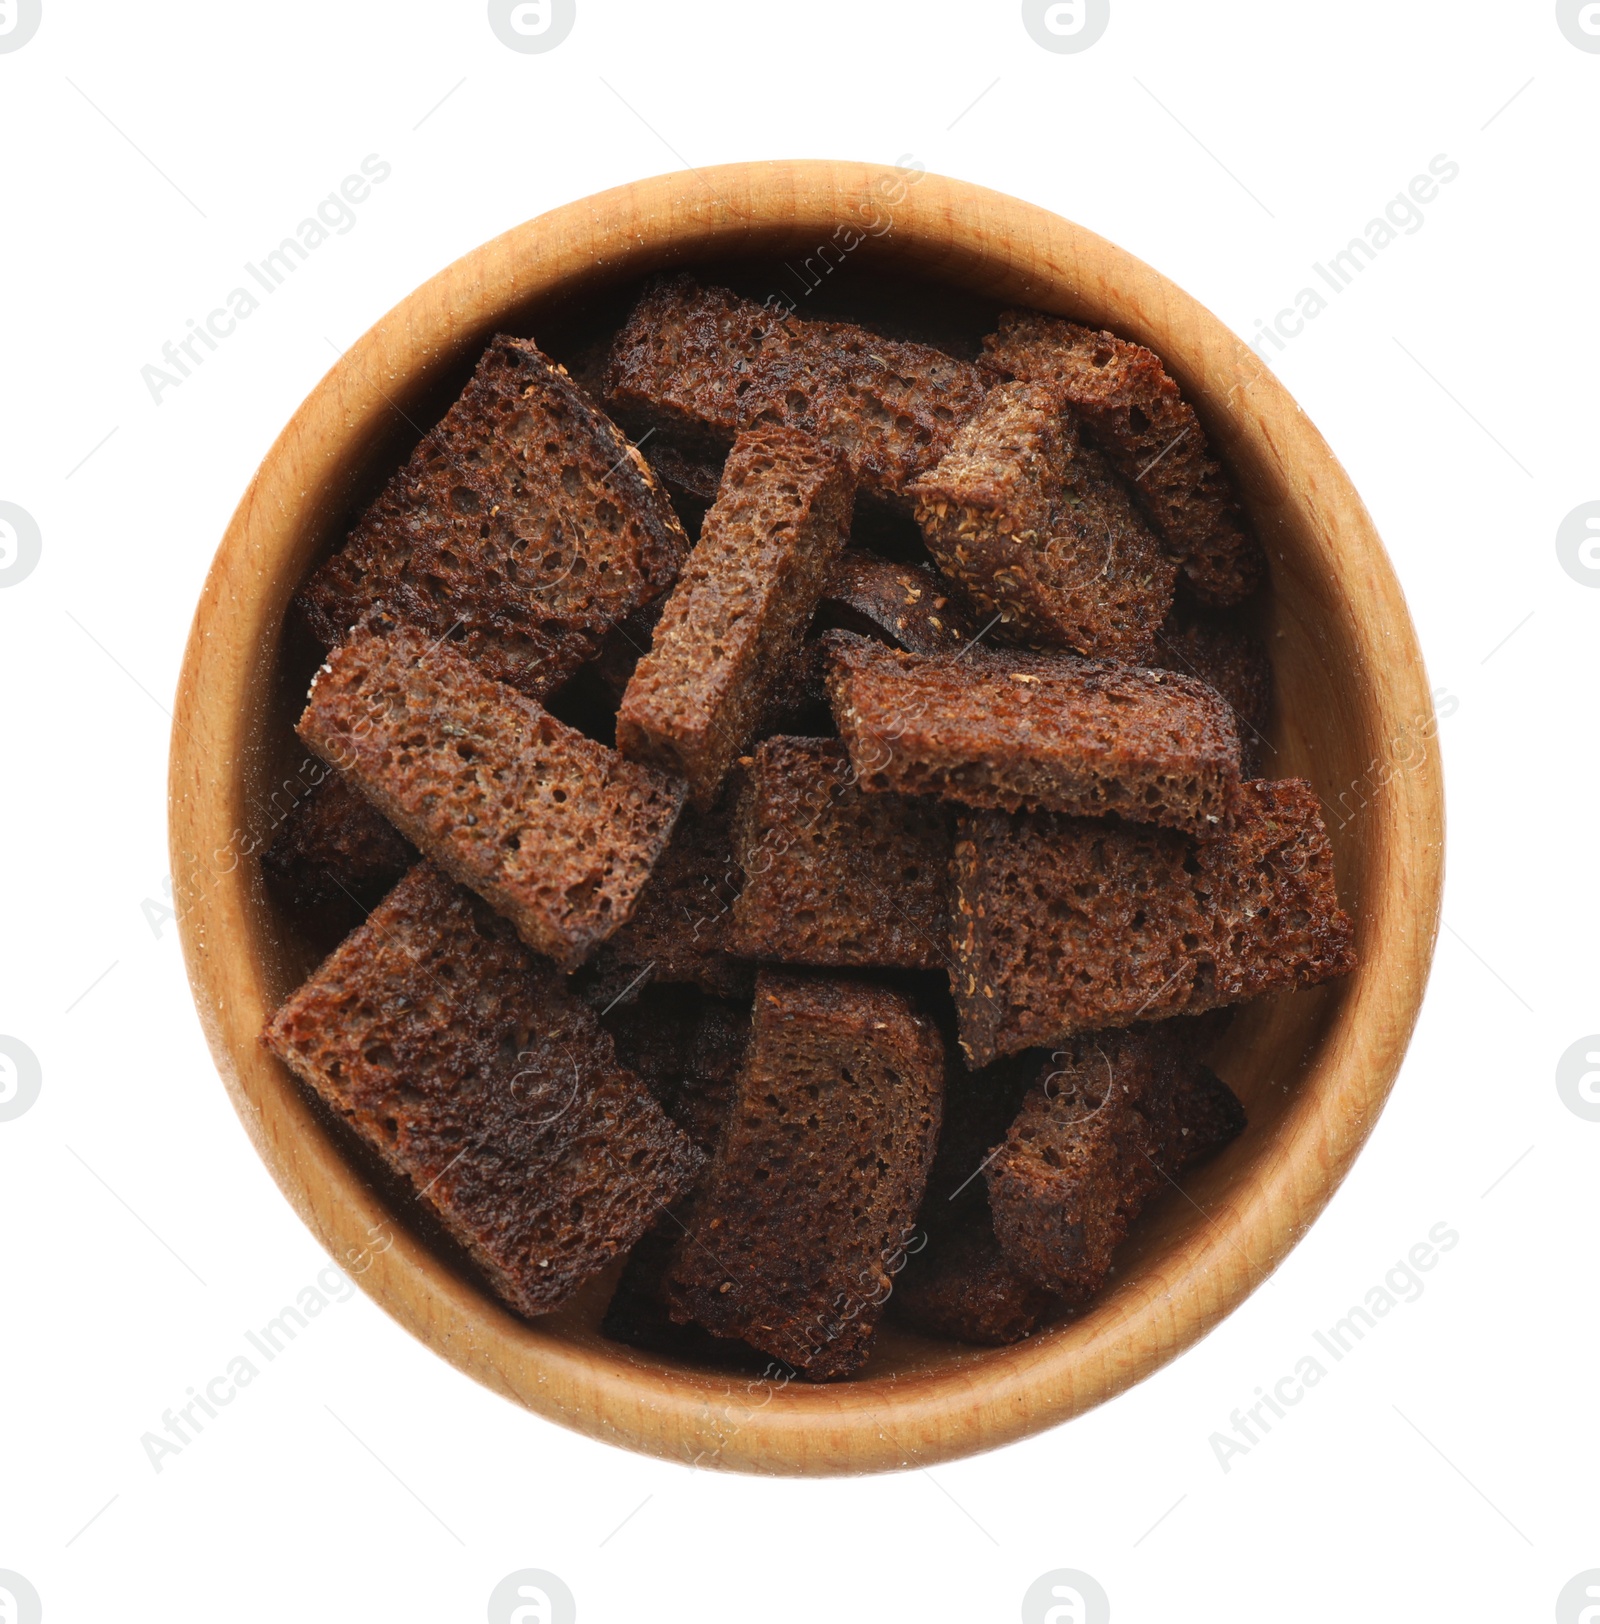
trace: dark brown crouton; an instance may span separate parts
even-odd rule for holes
[[[339,774],[324,766],[324,777],[290,811],[280,832],[261,860],[285,903],[298,911],[333,909],[353,928],[416,861],[416,851],[392,825]]]
[[[407,627],[385,636],[359,632],[333,653],[315,680],[298,730],[311,747],[341,770],[426,855],[509,917],[528,944],[570,970],[626,920],[681,810],[685,789],[679,781],[630,761],[554,719],[534,701],[486,678],[472,662]]]
[[[932,570],[917,564],[891,561],[851,548],[838,560],[823,591],[817,618],[823,629],[836,628],[873,637],[919,654],[958,653],[972,641],[979,629],[964,598]]]
[[[1240,509],[1231,480],[1211,452],[1200,422],[1155,354],[1137,344],[1032,311],[1013,311],[1001,315],[998,332],[985,339],[986,361],[1000,376],[1054,385],[1135,494],[1173,554],[1184,561],[1184,571],[1197,596],[1221,607],[1243,601],[1265,577],[1265,558]]]
[[[650,653],[637,663],[616,719],[618,746],[629,757],[677,772],[688,780],[696,805],[705,810],[714,802],[728,769],[750,738],[801,641],[824,582],[847,537],[853,492],[850,473],[836,453],[798,431],[765,424],[742,435],[728,457],[716,502],[656,630]]]
[[[1231,711],[1218,695],[1190,677],[1107,662],[1016,652],[971,652],[963,658],[912,655],[843,633],[829,632],[829,685],[836,721],[866,791],[938,796],[973,806],[1050,809],[1089,816],[1115,813],[1131,819],[1200,831],[1225,823],[1239,782],[1239,746]]]
[[[687,537],[652,474],[615,425],[530,341],[498,336],[487,349],[467,389],[394,477],[339,551],[312,576],[299,598],[311,627],[331,648],[377,607],[440,640],[450,640],[492,677],[536,698],[543,697],[596,652],[607,629],[671,585],[688,550]]]
[[[979,412],[962,427],[942,462],[910,486],[924,536],[943,573],[967,592],[985,623],[999,616],[995,640],[1139,662],[1148,660],[1156,632],[1171,607],[1177,569],[1098,453],[1081,442],[1075,422],[1062,414],[1060,393],[1053,384],[1013,383],[995,389]]]
[[[693,988],[647,986],[633,999],[617,1003],[599,1013],[600,1024],[611,1034],[619,1063],[645,1084],[658,1104],[676,1121],[673,1105],[689,1063],[689,1053],[701,1018],[700,996]]]
[[[1004,1259],[1023,1277],[1075,1304],[1085,1303],[1105,1282],[1115,1251],[1150,1198],[1178,1173],[1237,1134],[1244,1125],[1242,1109],[1227,1087],[1193,1060],[1182,1021],[1082,1035],[1053,1055],[1050,1070],[1025,1101],[1002,1146],[985,1169],[995,1232]]]
[[[701,1167],[700,1154],[616,1059],[611,1039],[569,995],[554,967],[529,953],[504,921],[429,864],[419,864],[276,1014],[263,1036],[266,1044],[399,1172],[471,1255],[500,1297],[525,1316],[548,1313],[639,1238],[658,1210],[689,1187]]]
[[[1180,604],[1158,634],[1152,664],[1196,678],[1220,693],[1234,711],[1241,745],[1241,766],[1245,777],[1260,776],[1263,764],[1277,754],[1266,734],[1272,711],[1274,685],[1272,667],[1265,644],[1235,613],[1211,611]]]
[[[959,424],[979,406],[985,387],[977,366],[921,344],[890,340],[848,323],[800,320],[681,275],[662,281],[645,294],[617,339],[608,376],[608,403],[626,417],[675,436],[725,448],[738,432],[758,422],[780,422],[814,435],[844,452],[866,492],[907,506],[906,482],[939,461]]]
[[[735,818],[734,854],[746,880],[732,911],[732,950],[749,958],[823,966],[868,966],[941,969],[950,965],[946,893],[950,843],[949,814],[938,802],[860,792],[846,752],[838,741],[777,737],[757,747]]]
[[[960,1017],[962,1048],[972,1065],[1078,1033],[1202,1011],[1344,974],[1355,965],[1350,920],[1337,905],[1330,847],[1313,790],[1302,781],[1251,781],[1241,786],[1232,830],[1200,841],[1168,829],[1040,814],[973,813],[958,822],[953,863],[953,944],[958,966],[950,978]]]
[[[652,435],[640,445],[639,449],[654,473],[675,500],[687,500],[703,510],[715,500],[722,471],[722,459],[707,452],[684,448],[659,435]]]
[[[834,978],[805,978],[764,972],[757,983],[752,1034],[726,1130],[684,1222],[688,1233],[678,1242],[665,1290],[675,1319],[696,1321],[718,1335],[742,1338],[818,1380],[848,1376],[866,1360],[921,1198],[939,1127],[944,1055],[936,1030],[904,996],[881,987]]]
[[[627,922],[599,948],[594,960],[594,976],[616,997],[632,984],[642,987],[649,982],[689,983],[717,995],[749,998],[754,983],[754,967],[733,955],[729,941],[733,905],[743,876],[735,859],[727,813],[721,806],[708,814],[686,809],[647,881]]]

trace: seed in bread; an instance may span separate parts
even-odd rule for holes
[[[944,1054],[936,1029],[905,997],[887,988],[841,978],[801,977],[767,971],[758,979],[751,1036],[726,1129],[692,1204],[665,1285],[674,1319],[695,1321],[719,1336],[742,1338],[818,1380],[849,1376],[865,1362],[912,1229],[939,1130]]]
[[[726,447],[738,432],[760,421],[785,424],[817,436],[846,455],[865,492],[908,509],[907,482],[939,461],[959,424],[979,406],[986,386],[977,366],[922,344],[887,339],[845,322],[804,320],[751,302],[723,288],[703,287],[687,275],[661,280],[645,294],[617,338],[608,374],[607,404],[626,418],[690,441]]]
[[[384,636],[362,631],[333,652],[315,680],[298,730],[311,748],[345,772],[375,806],[428,857],[507,915],[530,946],[571,970],[627,919],[681,812],[683,783],[624,758],[550,716],[538,703],[484,676],[474,662],[404,626]]]
[[[838,455],[810,436],[788,428],[764,424],[742,434],[729,455],[716,501],[653,636],[651,651],[638,662],[616,718],[618,748],[628,756],[686,777],[697,808],[713,805],[728,769],[752,737],[785,669],[796,655],[827,576],[847,539],[853,495],[853,478]]]
[[[1255,781],[1241,785],[1232,829],[1201,840],[1164,828],[1036,813],[973,812],[958,820],[952,866],[952,990],[958,1008],[962,1050],[974,1067],[1033,1046],[1052,1045],[1073,1034],[1227,1006],[1272,991],[1308,986],[1348,972],[1355,965],[1351,921],[1337,904],[1329,842],[1314,792],[1303,781]]]
[[[1022,1276],[1076,1306],[1085,1303],[1104,1284],[1116,1250],[1149,1200],[1178,1172],[1220,1147],[1244,1128],[1243,1110],[1226,1086],[1191,1057],[1183,1021],[1079,1036],[1053,1055],[1047,1074],[1026,1098],[1001,1147],[985,1168],[995,1235],[1004,1259]]]
[[[735,859],[746,878],[733,908],[731,946],[746,958],[829,967],[866,966],[943,969],[950,963],[946,893],[951,836],[948,810],[938,802],[864,793],[856,786],[847,751],[838,741],[776,736],[757,747],[734,822]]]
[[[997,618],[996,641],[1144,662],[1171,604],[1178,566],[1165,552],[1097,451],[1083,443],[1053,384],[1018,382],[999,386],[958,433],[941,463],[910,485],[925,541],[944,574],[966,591],[985,623]]]
[[[494,678],[541,699],[595,653],[608,628],[670,587],[688,550],[688,540],[665,494],[639,454],[570,377],[530,341],[500,336],[491,342],[465,391],[390,481],[340,550],[320,567],[300,593],[300,605],[326,647],[337,646],[375,607],[461,649]]]
[[[1011,651],[971,651],[963,657],[912,655],[843,632],[829,632],[829,689],[836,720],[864,790],[938,796],[970,806],[1049,809],[1087,816],[1110,814],[1202,832],[1226,823],[1239,781],[1239,745],[1232,712],[1218,695],[1190,677],[1107,662]]]
[[[1156,354],[1134,343],[1031,310],[1003,313],[996,333],[985,338],[986,362],[999,376],[1055,385],[1137,497],[1170,550],[1183,561],[1185,575],[1198,596],[1218,607],[1240,602],[1257,588],[1265,573],[1265,556],[1241,511],[1231,480],[1211,451],[1199,420]]]
[[[554,966],[530,953],[504,921],[429,863],[419,864],[273,1017],[263,1041],[405,1179],[480,1267],[500,1298],[527,1317],[548,1313],[639,1238],[657,1211],[689,1188],[701,1166],[701,1155],[616,1059],[612,1041],[587,1010],[568,995]]]

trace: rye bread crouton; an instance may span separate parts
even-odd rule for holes
[[[701,1167],[701,1155],[616,1059],[611,1039],[568,993],[553,966],[533,955],[483,903],[427,863],[419,864],[274,1016],[262,1040],[405,1179],[475,1261],[502,1300],[527,1317],[550,1312],[638,1239],[659,1209],[689,1187]]]
[[[985,361],[998,376],[1055,385],[1140,502],[1200,598],[1219,607],[1243,601],[1265,576],[1265,557],[1240,508],[1231,480],[1211,451],[1199,420],[1156,354],[1134,343],[1031,310],[1003,313],[996,333],[985,338]]]
[[[995,640],[1144,663],[1152,651],[1154,636],[1171,607],[1177,569],[1097,451],[1082,443],[1075,422],[1062,413],[1059,391],[1051,384],[1019,382],[996,387],[977,414],[960,429],[942,462],[910,485],[924,539],[943,573],[967,593],[984,622],[999,617]]]
[[[729,455],[715,502],[654,634],[650,652],[637,663],[616,717],[618,748],[628,757],[683,775],[698,809],[714,804],[728,770],[752,736],[783,675],[799,648],[827,576],[847,539],[853,494],[852,476],[837,454],[806,434],[766,424],[742,434]]]
[[[834,714],[864,790],[933,796],[981,807],[1046,809],[1088,816],[1112,814],[1199,832],[1226,824],[1239,783],[1239,745],[1232,713],[1220,696],[1193,679],[1167,672],[1058,655],[974,650],[962,658],[916,656],[836,631],[824,637],[830,651],[829,686]]]
[[[718,1336],[741,1338],[819,1381],[847,1376],[864,1364],[910,1235],[938,1135],[945,1057],[935,1028],[902,994],[862,982],[763,972],[757,984],[752,1030],[728,1123],[696,1195],[688,1207],[664,1290],[674,1319],[697,1322]]]
[[[367,798],[429,858],[507,915],[530,946],[571,970],[627,919],[680,813],[685,792],[681,782],[624,758],[553,718],[538,703],[484,676],[473,662],[408,627],[383,636],[360,631],[334,652],[315,678],[298,731],[311,747],[349,776]]]
[[[739,803],[734,826],[734,856],[746,879],[732,910],[731,947],[746,958],[829,967],[865,966],[944,969],[950,965],[946,892],[951,835],[948,810],[938,802],[864,793],[857,787],[844,745],[834,740],[775,737],[757,747]]]
[[[1244,1113],[1227,1086],[1192,1058],[1183,1021],[1075,1037],[1052,1056],[1047,1076],[1029,1093],[999,1149],[985,1168],[995,1235],[1003,1257],[1020,1275],[1077,1306],[1085,1302],[1104,1284],[1116,1250],[1151,1197],[1183,1170],[1243,1131]]]
[[[866,492],[908,509],[905,484],[941,458],[957,426],[979,406],[986,386],[977,366],[922,344],[887,339],[845,322],[803,320],[745,299],[724,288],[703,287],[688,275],[664,279],[648,290],[617,337],[608,374],[607,403],[621,415],[690,443],[727,447],[738,432],[760,422],[783,424],[813,435],[842,451]]]
[[[460,649],[492,677],[538,699],[552,692],[576,667],[595,655],[608,628],[671,586],[688,551],[688,540],[663,490],[628,440],[569,377],[530,341],[500,336],[489,345],[464,393],[419,445],[353,530],[347,543],[312,575],[298,597],[311,628],[332,649],[376,608]]]
[[[950,981],[959,1014],[962,1050],[974,1067],[1033,1046],[1054,1045],[1077,1033],[1221,1008],[1268,992],[1306,986],[1346,973],[1355,966],[1350,918],[1337,906],[1330,846],[1314,792],[1301,780],[1242,784],[1232,829],[1200,841],[1172,829],[1054,815],[975,812],[958,821],[952,867],[953,970]]]

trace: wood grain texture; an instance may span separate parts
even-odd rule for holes
[[[1019,201],[956,181],[843,162],[769,162],[660,177],[589,198],[517,227],[450,266],[383,318],[318,385],[266,456],[219,547],[196,613],[178,691],[170,770],[170,848],[185,953],[197,1007],[224,1082],[261,1156],[318,1240],[399,1323],[465,1372],[529,1408],[605,1441],[679,1460],[754,1472],[824,1474],[924,1465],[996,1446],[1080,1414],[1153,1372],[1213,1327],[1277,1266],[1325,1205],[1372,1127],[1394,1080],[1422,999],[1437,927],[1443,860],[1443,802],[1430,690],[1406,606],[1371,520],[1328,446],[1256,356],[1204,309],[1144,264],[1083,229]],[[1322,796],[1362,965],[1348,981],[1255,1005],[1236,1020],[1214,1062],[1251,1111],[1247,1134],[1138,1226],[1110,1287],[1086,1316],[1006,1350],[964,1348],[887,1331],[863,1379],[831,1387],[769,1387],[617,1347],[597,1332],[609,1280],[537,1325],[513,1319],[356,1168],[345,1145],[256,1038],[269,1014],[309,968],[307,951],[279,921],[263,889],[257,859],[292,789],[291,684],[283,669],[284,616],[292,591],[425,422],[421,410],[498,329],[526,330],[530,316],[593,285],[616,285],[663,266],[763,255],[805,257],[843,225],[886,275],[899,268],[974,296],[1041,307],[1136,338],[1164,356],[1236,476],[1269,552],[1274,589],[1266,627],[1281,694],[1266,773],[1309,777]]]

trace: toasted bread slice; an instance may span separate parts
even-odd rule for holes
[[[950,965],[947,884],[951,837],[949,815],[939,803],[863,793],[856,787],[847,752],[839,741],[776,736],[757,747],[735,820],[735,861],[746,878],[732,911],[731,946],[745,958],[830,967],[866,966],[943,969]]]
[[[1195,678],[1220,693],[1234,711],[1241,747],[1241,769],[1246,777],[1263,776],[1263,765],[1277,755],[1268,735],[1274,696],[1273,668],[1264,642],[1235,612],[1207,610],[1184,604],[1176,606],[1157,636],[1151,664]]]
[[[999,386],[959,432],[941,463],[910,485],[925,540],[944,574],[966,591],[985,623],[998,617],[994,640],[1144,663],[1152,652],[1154,636],[1171,607],[1177,569],[1100,456],[1081,441],[1075,421],[1063,414],[1060,392],[1054,384],[1018,382]]]
[[[529,341],[501,336],[492,341],[464,392],[391,480],[340,550],[316,570],[298,599],[315,633],[331,649],[377,608],[460,649],[492,677],[538,699],[553,691],[577,666],[595,655],[608,628],[670,587],[688,551],[688,539],[653,474],[620,431],[571,378]]]
[[[961,1021],[961,1046],[971,1066],[1080,1033],[1224,1007],[1272,991],[1307,986],[1348,972],[1355,965],[1351,921],[1337,904],[1329,842],[1313,790],[1301,780],[1242,784],[1231,831],[1198,841],[1171,829],[1044,814],[971,813],[958,820],[953,863],[953,945],[958,966],[950,981]]]
[[[729,455],[715,504],[654,634],[650,652],[637,663],[617,715],[617,745],[625,755],[686,777],[696,806],[705,811],[715,802],[729,768],[752,737],[784,671],[796,654],[829,571],[846,542],[853,498],[853,478],[839,456],[805,433],[766,424],[743,433]]]
[[[611,1039],[567,993],[554,966],[530,953],[504,921],[429,864],[419,864],[271,1020],[262,1040],[403,1177],[480,1267],[496,1293],[519,1314],[536,1317],[560,1306],[587,1280],[634,1244],[658,1211],[691,1186],[702,1156],[616,1059]]]
[[[853,547],[842,555],[832,571],[819,604],[818,621],[822,629],[840,629],[875,638],[919,654],[958,653],[972,641],[980,628],[963,596],[933,571],[919,564],[891,561]]]
[[[280,896],[292,908],[305,911],[332,910],[352,928],[415,863],[418,855],[409,842],[340,774],[323,765],[324,777],[290,810],[277,837],[260,859]]]
[[[1240,508],[1231,480],[1211,451],[1197,417],[1156,354],[1134,343],[1031,310],[1003,313],[997,332],[985,339],[986,361],[998,376],[1054,385],[1137,497],[1170,550],[1183,561],[1185,575],[1198,597],[1219,607],[1239,602],[1252,593],[1265,576],[1265,557]]]
[[[958,424],[979,407],[986,385],[976,366],[925,345],[892,340],[843,322],[803,320],[679,275],[659,282],[645,294],[616,340],[608,376],[607,403],[627,419],[683,439],[726,448],[740,431],[762,421],[783,424],[805,431],[840,449],[869,494],[908,509],[907,482],[940,460]]]
[[[316,676],[298,731],[311,748],[345,772],[375,806],[426,855],[509,917],[528,944],[569,970],[584,962],[594,947],[626,921],[683,808],[683,783],[624,758],[553,718],[534,701],[484,676],[474,662],[404,626],[382,636],[363,631],[346,640]]]
[[[1190,677],[1109,662],[1009,651],[971,651],[963,657],[913,655],[841,632],[829,632],[829,689],[836,720],[864,790],[940,797],[970,806],[1047,809],[1089,816],[1108,814],[1200,832],[1226,824],[1239,783],[1239,745],[1232,712],[1219,695]]]
[[[1192,1058],[1184,1022],[1082,1035],[1054,1054],[1047,1074],[1025,1100],[1001,1147],[985,1168],[995,1234],[1003,1257],[1025,1279],[1079,1306],[1103,1286],[1116,1250],[1150,1198],[1183,1171],[1237,1135],[1245,1126],[1242,1106],[1222,1082]]]
[[[697,1322],[718,1336],[742,1338],[817,1380],[848,1376],[865,1363],[921,1198],[939,1127],[944,1053],[935,1028],[901,994],[862,982],[763,973],[757,984],[752,1032],[730,1118],[698,1192],[689,1205],[664,1290],[675,1320]]]

